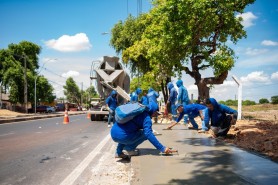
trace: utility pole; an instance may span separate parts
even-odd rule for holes
[[[2,109],[2,82],[0,82],[0,109]]]
[[[27,74],[26,61],[26,57],[28,56],[24,55],[23,57],[24,61],[24,101],[25,113],[28,113],[28,99],[27,95],[28,91],[27,86]]]
[[[82,108],[82,98],[83,86],[83,82],[81,82],[81,105],[80,105]]]

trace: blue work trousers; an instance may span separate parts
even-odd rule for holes
[[[175,104],[171,104],[171,108],[172,120],[175,121],[176,121],[177,117],[176,105]]]
[[[202,120],[202,130],[207,131],[208,131],[210,127],[208,122],[206,125],[204,120]],[[206,109],[202,110],[203,115],[205,115],[205,110]]]
[[[113,124],[115,121],[115,111],[110,109],[109,111],[108,124],[109,125],[111,124],[111,120]]]
[[[190,122],[196,130],[197,128],[198,130],[198,125],[195,121],[194,118],[189,117]]]

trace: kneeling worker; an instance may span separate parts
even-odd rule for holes
[[[201,120],[204,120],[204,110],[206,110],[206,106],[198,104],[191,104],[187,105],[179,104],[176,107],[176,109],[179,114],[179,116],[176,121],[169,126],[168,125],[167,129],[171,129],[173,127],[181,120],[185,113],[186,114],[187,114],[189,118],[190,123],[193,125],[193,129],[198,129],[198,125],[195,121],[194,118],[198,117],[199,115],[201,118]]]
[[[166,154],[169,154],[173,152],[170,148],[163,146],[157,139],[153,133],[152,128],[152,123],[151,116],[156,116],[157,112],[158,106],[155,102],[150,102],[147,109],[138,115],[136,116],[131,120],[123,124],[117,123],[117,121],[116,121],[111,130],[111,136],[114,141],[118,143],[115,156],[117,158],[127,158],[129,154],[129,156],[139,155],[139,151],[135,148],[146,140],[148,140],[160,151]],[[123,153],[123,150],[126,150],[127,154],[127,155]]]
[[[235,124],[237,119],[238,112],[237,111],[226,106],[218,103],[214,98],[208,98],[205,103],[208,108],[205,113],[205,117],[204,119],[205,125],[209,125],[209,121],[211,121],[211,126],[209,131],[212,136],[212,137],[216,137],[220,136],[225,137],[227,134],[231,126]]]

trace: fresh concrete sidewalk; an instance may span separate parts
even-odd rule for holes
[[[255,184],[276,185],[278,181],[278,164],[266,158],[240,149],[230,144],[226,144],[220,140],[216,139],[208,138],[207,135],[198,133],[194,130],[189,130],[183,125],[178,125],[173,128],[173,130],[161,130],[167,126],[164,124],[154,124],[152,129],[154,129],[163,135],[156,136],[162,144],[178,150],[178,154],[174,154],[170,156],[162,156],[149,142],[145,142],[141,145],[139,145],[140,155],[132,157],[131,162],[135,168],[136,178],[132,184],[157,184],[161,185],[172,184],[206,184],[204,185],[213,184]]]

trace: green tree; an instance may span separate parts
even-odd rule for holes
[[[138,22],[146,23],[141,36],[137,36],[137,40],[129,46],[122,51],[123,61],[137,60],[140,57],[144,58],[149,62],[152,72],[156,75],[163,72],[164,76],[172,76],[174,70],[179,77],[182,71],[194,78],[197,86],[200,99],[204,99],[209,97],[209,89],[208,85],[218,84],[222,84],[226,78],[229,70],[233,67],[236,58],[232,49],[226,44],[229,39],[235,44],[241,39],[247,36],[240,21],[243,19],[234,16],[239,13],[243,13],[245,7],[256,0],[225,0],[227,1],[217,0],[212,1],[204,0],[155,0],[153,9],[147,14],[138,18]],[[202,77],[201,71],[210,68],[214,74],[212,77]],[[115,36],[123,37],[119,34]]]
[[[74,103],[80,104],[81,92],[75,81],[74,81],[72,77],[70,77],[66,80],[66,84],[67,85],[63,86],[64,90],[64,93],[66,97],[69,102]]]
[[[123,62],[128,65],[131,71],[131,76],[134,77],[131,83],[131,91],[134,91],[139,85],[143,90],[147,90],[150,87],[152,87],[158,91],[162,91],[165,100],[168,98],[168,93],[166,85],[171,79],[172,70],[170,68],[167,72],[165,67],[161,64],[157,65],[153,65],[147,57],[147,52],[140,52],[134,53],[140,48],[132,49],[132,46],[136,46],[141,47],[136,43],[141,42],[142,36],[146,28],[150,25],[152,20],[149,14],[142,14],[137,18],[130,16],[124,22],[120,21],[113,27],[112,31],[112,36],[110,42],[111,46],[115,49],[118,54],[122,54]],[[130,52],[131,49],[135,52]]]
[[[256,102],[254,101],[248,100],[244,100],[242,103],[242,105],[248,106],[252,105],[256,105]]]
[[[269,100],[265,98],[261,98],[259,101],[260,104],[265,104],[269,103]]]
[[[274,104],[278,104],[278,96],[272,96],[271,99],[271,103]]]
[[[32,79],[36,72],[39,66],[38,63],[38,56],[41,50],[40,46],[27,41],[23,41],[18,44],[10,44],[7,49],[0,50],[0,80],[5,88],[10,94],[10,101],[13,103],[24,103],[24,62],[26,61],[27,76],[28,88],[30,88],[33,84],[28,82],[33,80]],[[31,96],[32,91],[29,90],[27,91],[28,101]]]
[[[46,102],[50,103],[54,101],[56,97],[53,93],[54,89],[52,85],[49,82],[44,76],[38,76],[37,81],[36,89],[36,93],[37,101],[39,98],[42,102]],[[31,98],[30,101],[34,102],[34,88],[32,88],[32,91],[30,92],[32,96],[29,98]],[[31,84],[34,84],[34,80],[33,78],[33,83]],[[33,87],[35,86],[31,86]]]
[[[87,92],[90,97],[95,98],[99,97],[97,92],[96,91],[94,86],[89,86],[91,87],[87,88],[85,92]]]

